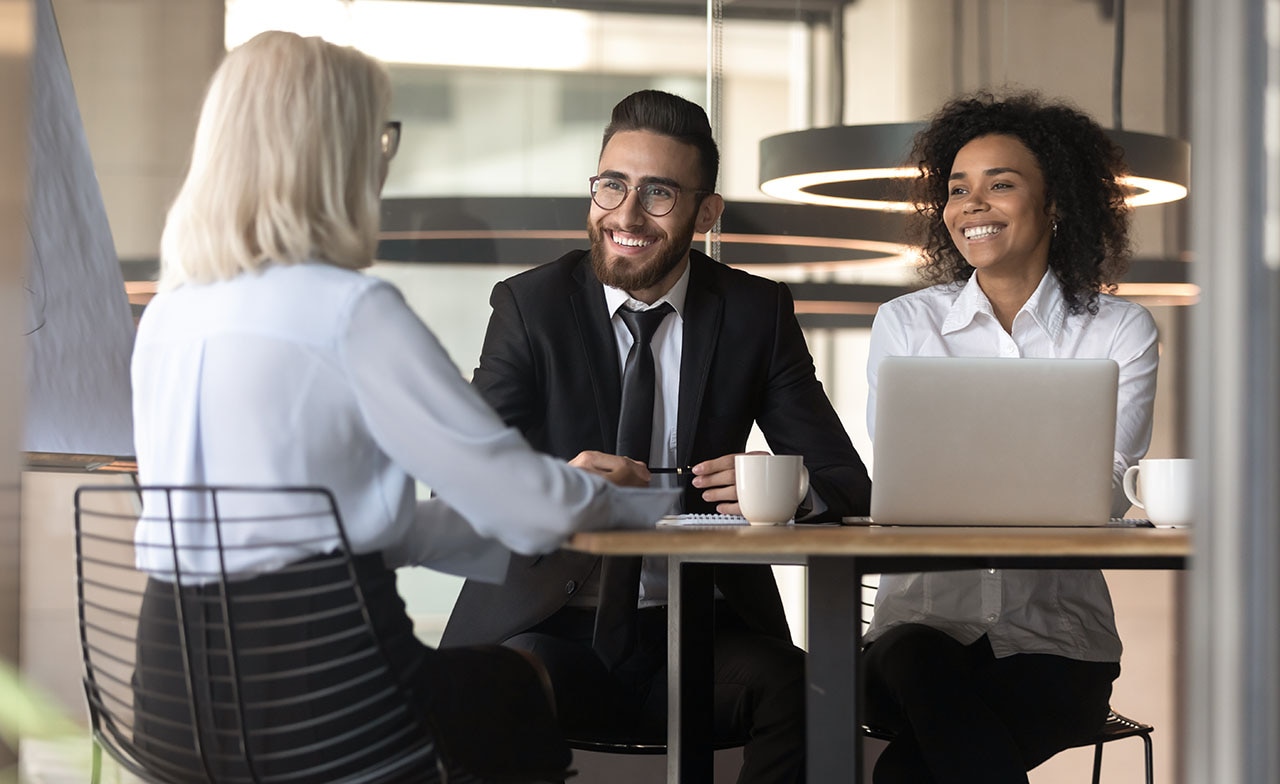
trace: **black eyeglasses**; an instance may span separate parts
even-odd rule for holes
[[[381,135],[380,140],[382,154],[384,160],[389,161],[394,157],[398,149],[401,132],[401,122],[393,120],[387,122]]]
[[[662,183],[650,182],[632,186],[621,180],[611,177],[598,175],[589,178],[591,196],[594,203],[603,210],[612,210],[620,206],[632,190],[638,193],[642,210],[654,217],[663,217],[673,210],[682,191],[680,186]],[[706,190],[692,190],[693,194],[708,194],[713,192]]]

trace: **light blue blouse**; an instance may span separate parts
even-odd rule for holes
[[[599,477],[532,450],[516,430],[506,426],[468,385],[431,331],[416,317],[393,285],[361,273],[318,262],[268,268],[211,285],[187,285],[153,298],[140,322],[132,364],[136,453],[141,484],[322,485],[333,491],[355,552],[382,552],[389,565],[421,564],[479,579],[501,580],[510,550],[528,554],[553,550],[577,529],[650,526],[672,506],[674,491],[616,488]],[[331,549],[322,542],[236,556],[235,570],[258,570]],[[167,542],[167,526],[146,521],[146,508],[135,538],[143,542]],[[166,571],[164,549],[155,549],[155,562],[139,564],[154,573]],[[437,497],[417,501],[412,477],[431,487]],[[208,536],[195,529],[179,536]]]

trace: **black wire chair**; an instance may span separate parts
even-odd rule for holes
[[[1093,738],[1078,744],[1074,747],[1094,746],[1094,756],[1092,778],[1093,784],[1100,784],[1103,747],[1107,742],[1133,737],[1140,737],[1144,744],[1145,776],[1146,784],[1153,784],[1153,755],[1151,737],[1154,727],[1130,719],[1111,710],[1103,725]],[[862,731],[865,736],[885,741],[892,741],[896,735],[890,730],[864,725]]]
[[[93,741],[93,782],[99,781],[103,749],[122,767],[146,781],[168,784],[263,782],[417,782],[458,784],[480,780],[443,762],[430,721],[410,698],[372,621],[360,564],[351,553],[333,496],[324,488],[142,487],[80,487],[75,496],[78,600],[85,686]],[[139,499],[145,499],[147,518],[140,518]],[[300,548],[298,557],[286,557],[290,548]]]
[[[1092,784],[1100,783],[1103,748],[1105,743],[1132,737],[1140,737],[1144,745],[1145,779],[1146,784],[1153,784],[1153,753],[1151,735],[1154,730],[1153,726],[1142,723],[1110,710],[1102,726],[1092,738],[1074,747],[1094,746],[1094,758],[1092,772]],[[869,626],[877,585],[867,581],[862,586],[862,616],[863,632]],[[892,741],[896,735],[892,730],[863,724],[862,731],[865,736],[884,741]]]

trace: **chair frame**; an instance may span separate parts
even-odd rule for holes
[[[666,742],[624,741],[620,740],[616,741],[596,739],[572,738],[566,740],[571,748],[586,752],[631,755],[662,755],[667,753]],[[713,750],[718,751],[741,747],[745,745],[745,740],[732,740],[713,743]]]
[[[1134,720],[1111,710],[1102,727],[1094,738],[1094,757],[1092,783],[1096,784],[1100,782],[1103,747],[1106,742],[1132,737],[1140,737],[1144,745],[1145,778],[1146,784],[1153,784],[1153,752],[1151,735],[1154,730],[1152,726]]]
[[[1153,726],[1142,723],[1110,710],[1104,723],[1094,737],[1072,748],[1092,745],[1094,749],[1091,784],[1100,784],[1103,749],[1105,743],[1132,737],[1139,737],[1144,745],[1145,784],[1154,784],[1153,774],[1154,768],[1151,735],[1154,730]],[[589,752],[631,755],[660,755],[666,753],[666,744],[659,742],[650,743],[576,739],[571,739],[568,744],[575,749]],[[894,740],[895,733],[886,729],[863,725],[862,732],[866,737],[886,741]],[[743,746],[743,742],[725,742],[715,744],[716,751]]]
[[[212,502],[211,520],[217,539],[219,573],[216,583],[221,597],[222,631],[225,636],[235,725],[246,770],[252,782],[264,782],[254,761],[245,720],[246,705],[237,668],[240,660],[240,646],[235,628],[233,607],[227,595],[228,576],[218,495],[259,493],[309,495],[322,500],[335,525],[335,535],[341,545],[341,556],[360,616],[380,665],[394,678],[387,651],[374,630],[352,557],[350,545],[333,494],[324,487],[169,486],[132,487],[117,485],[78,488],[75,495],[76,567],[80,641],[84,670],[83,681],[90,717],[92,740],[92,782],[100,781],[103,748],[123,768],[147,781],[167,781],[162,772],[150,769],[130,754],[112,708],[105,703],[97,677],[100,671],[95,656],[112,656],[109,652],[96,650],[91,640],[87,609],[108,610],[94,605],[91,597],[86,597],[86,587],[117,590],[86,577],[85,564],[93,562],[104,568],[117,568],[113,562],[95,559],[86,549],[86,539],[122,545],[123,541],[85,532],[81,515],[136,521],[138,516],[86,510],[82,494],[124,493],[163,492],[170,503],[174,493],[206,493]],[[412,771],[428,779],[432,767],[439,782],[455,782],[469,777],[448,770],[431,738],[431,723],[411,701],[404,701],[410,717],[426,736],[427,742],[393,754],[391,758],[341,780],[352,784],[403,780]],[[169,510],[170,540],[175,569],[174,603],[195,756],[200,760],[206,782],[217,781],[210,756],[202,741],[207,730],[199,712],[188,625],[181,599],[181,570],[171,504]]]
[[[1110,709],[1102,726],[1093,737],[1068,748],[1078,748],[1093,746],[1094,752],[1092,771],[1092,784],[1100,784],[1103,748],[1106,743],[1132,737],[1140,737],[1144,745],[1145,778],[1146,784],[1153,784],[1153,753],[1151,735],[1154,730],[1152,726],[1135,721]],[[867,737],[888,742],[894,740],[896,733],[887,729],[864,725],[861,732]]]

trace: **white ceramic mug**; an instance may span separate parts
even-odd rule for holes
[[[800,455],[739,454],[735,456],[736,489],[742,514],[752,525],[774,525],[786,523],[792,519],[798,506],[807,493],[809,476]]]
[[[1195,460],[1186,458],[1140,459],[1138,466],[1131,466],[1126,470],[1123,480],[1124,491],[1131,503],[1145,511],[1149,519],[1156,525],[1181,526],[1189,525],[1193,521],[1194,510]]]

